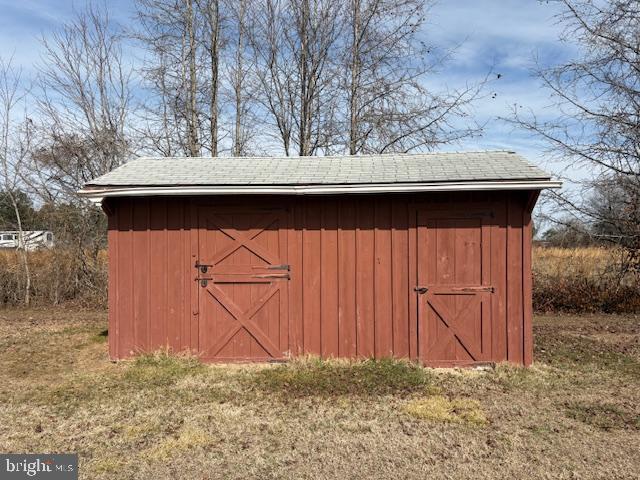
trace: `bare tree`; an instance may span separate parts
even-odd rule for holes
[[[142,71],[147,91],[146,97],[143,102],[142,135],[145,140],[145,147],[166,156],[200,154],[195,151],[201,137],[199,130],[201,113],[197,103],[197,90],[191,81],[199,79],[198,70],[190,79],[188,66],[195,65],[196,46],[194,37],[193,49],[189,49],[189,23],[194,28],[193,12],[189,14],[186,3],[167,0],[138,0],[138,28],[131,33],[142,45],[147,53]]]
[[[32,122],[26,115],[16,110],[25,108],[25,100],[27,92],[23,90],[22,85],[21,71],[13,67],[11,60],[5,61],[0,57],[0,177],[4,194],[9,200],[13,209],[15,224],[18,235],[17,251],[24,274],[24,302],[27,307],[30,303],[31,293],[31,276],[27,244],[24,231],[18,195],[21,187],[21,176],[31,150],[31,138]]]
[[[285,153],[289,155],[295,151],[300,155],[313,155],[327,142],[325,133],[332,125],[332,105],[336,99],[336,84],[332,60],[336,58],[339,38],[343,27],[342,3],[322,0],[269,0],[260,8],[254,9],[251,25],[250,42],[254,54],[256,74],[260,83],[260,103],[269,115],[278,135]]]
[[[208,55],[208,60],[210,73],[208,98],[209,96],[209,120],[210,150],[211,156],[218,156],[218,134],[219,106],[220,74],[221,43],[222,13],[220,0],[200,0],[199,7],[203,14],[205,26],[205,30],[208,35],[205,35],[205,48]]]
[[[453,52],[436,53],[435,49],[420,41],[419,33],[425,24],[425,17],[431,5],[430,0],[350,0],[346,16],[348,26],[343,58],[343,90],[345,94],[345,127],[341,130],[349,134],[344,142],[349,154],[396,151],[404,152],[416,149],[433,148],[439,144],[449,143],[480,132],[480,126],[469,120],[468,108],[480,93],[485,80],[470,84],[460,89],[430,91],[425,85],[425,80],[436,72]]]
[[[436,54],[435,49],[423,44],[419,37],[430,4],[429,0],[351,0],[347,2],[325,2],[321,0],[271,0],[253,12],[250,31],[251,43],[255,56],[256,74],[260,82],[260,101],[286,154],[312,155],[346,151],[352,154],[430,149],[440,144],[453,142],[481,132],[481,126],[472,120],[469,107],[479,96],[487,78],[456,88],[427,89],[426,83],[451,56],[453,51]]]
[[[220,63],[222,55],[224,12],[221,0],[138,0],[137,16],[140,28],[130,33],[148,53],[142,71],[148,95],[144,105],[142,133],[149,148],[164,155],[177,155],[199,156],[205,148],[213,156],[217,156],[220,149],[219,125],[220,121]]]
[[[589,226],[592,235],[622,247],[625,254],[624,268],[631,268],[640,274],[640,42],[640,0],[616,0],[604,3],[593,0],[558,0],[564,9],[557,19],[564,27],[563,40],[577,44],[579,56],[557,66],[538,69],[537,75],[553,99],[555,115],[550,119],[539,119],[531,113],[516,110],[512,121],[546,141],[552,154],[566,162],[588,168],[594,177],[578,183],[577,190],[552,194],[550,200],[560,213],[556,218],[565,218],[569,215],[582,220]]]
[[[184,35],[186,38],[185,62],[188,69],[187,82],[188,101],[187,114],[188,138],[188,147],[190,156],[199,156],[201,152],[200,142],[198,132],[198,122],[199,124],[197,99],[198,95],[198,87],[196,63],[197,59],[196,32],[196,20],[194,15],[193,0],[185,0],[184,19],[184,24],[185,28]]]
[[[249,124],[254,118],[252,108],[255,92],[255,87],[253,63],[248,51],[248,19],[252,6],[250,0],[227,0],[226,6],[229,28],[229,37],[234,39],[229,46],[228,61],[225,68],[226,78],[228,84],[227,95],[231,113],[230,117],[232,143],[231,152],[232,156],[242,156],[248,154],[248,142],[251,135]]]
[[[122,47],[122,36],[117,26],[112,23],[106,10],[90,5],[85,10],[77,12],[72,20],[43,40],[44,53],[38,81],[40,89],[37,104],[41,120],[39,131],[43,138],[43,145],[35,160],[39,162],[32,168],[31,183],[37,182],[36,192],[44,195],[47,201],[59,195],[77,200],[76,191],[86,182],[115,168],[125,161],[133,149],[129,124],[132,111],[132,67],[126,62]]]
[[[100,249],[104,247],[104,219],[90,203],[78,197],[77,192],[86,182],[121,165],[135,150],[131,126],[132,110],[132,69],[123,50],[124,37],[117,25],[112,22],[104,9],[89,5],[83,10],[77,11],[71,20],[42,40],[44,51],[37,81],[38,94],[35,100],[38,143],[29,156],[29,168],[22,172],[22,179],[51,215],[42,220],[50,225],[56,225],[57,244],[56,255],[67,255],[73,259],[75,276],[73,281],[78,290],[94,290],[104,284],[95,281],[101,277]],[[68,235],[62,232],[74,232]]]
[[[284,58],[282,52],[285,47],[282,31],[285,27],[281,23],[281,19],[284,15],[284,6],[278,0],[268,0],[263,7],[252,11],[249,39],[253,53],[256,75],[259,86],[258,102],[264,109],[271,120],[270,125],[275,127],[276,133],[272,136],[280,140],[285,154],[290,156],[294,123],[295,94],[291,85],[294,77],[295,67]],[[267,130],[266,134],[271,133]]]

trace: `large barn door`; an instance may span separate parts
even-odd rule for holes
[[[286,255],[286,215],[282,210],[263,210],[217,209],[201,206],[199,210],[199,257],[194,269],[199,292],[199,324],[198,341],[200,354],[203,359],[218,360],[266,360],[284,358],[288,349],[287,283],[290,275]]]
[[[417,257],[418,261],[416,293],[418,297],[418,348],[421,361],[433,365],[460,364],[486,361],[491,358],[491,299],[494,290],[491,283],[490,266],[490,241],[489,212],[475,211],[459,212],[418,211],[417,226]]]

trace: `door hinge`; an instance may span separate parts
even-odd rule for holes
[[[290,278],[289,274],[262,274],[260,275],[253,275],[252,278],[277,279],[285,279],[289,280]]]
[[[418,293],[419,294],[424,294],[428,292],[428,287],[422,286],[416,286],[415,288],[414,286],[414,291]]]
[[[282,264],[280,265],[270,265],[266,267],[269,270],[285,270],[289,271],[290,269],[290,265],[286,264]]]
[[[451,288],[452,291],[457,292],[476,292],[481,293],[479,292],[495,293],[495,288],[492,286],[472,286],[470,287],[455,287]]]

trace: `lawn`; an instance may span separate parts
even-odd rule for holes
[[[286,365],[203,365],[195,359],[153,355],[131,362],[109,363],[106,353],[106,315],[102,312],[51,310],[0,310],[0,452],[78,452],[81,477],[87,479],[403,478],[637,478],[640,471],[640,316],[540,316],[535,321],[536,363],[529,370],[503,365],[488,371],[423,369],[409,363],[396,361],[326,362],[310,359]]]

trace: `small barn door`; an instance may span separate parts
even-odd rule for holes
[[[202,358],[212,360],[267,360],[283,358],[288,350],[287,299],[289,272],[286,255],[286,216],[283,210],[268,210],[218,209],[202,206],[198,210],[199,232],[198,245],[199,257],[194,267],[194,276],[198,282],[199,300],[199,317],[198,348]]]
[[[417,211],[417,284],[414,290],[418,297],[418,350],[422,363],[434,365],[460,364],[486,361],[491,358],[491,300],[494,290],[491,283],[490,264],[490,212],[474,211],[457,212]]]

